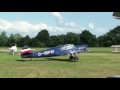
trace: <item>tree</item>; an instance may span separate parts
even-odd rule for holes
[[[0,37],[0,46],[7,46],[8,42],[8,38],[5,31],[2,31]]]
[[[89,46],[93,46],[97,45],[97,41],[96,43],[97,40],[95,35],[91,34],[88,30],[84,30],[80,35],[80,39],[82,43],[88,44]]]
[[[8,40],[9,40],[8,45],[11,46],[17,44],[17,46],[21,46],[19,45],[24,42],[19,42],[21,41],[19,40],[23,37],[21,35],[17,33],[18,34],[10,34],[10,36]]]
[[[112,42],[112,44],[120,44],[120,26],[117,26],[117,27],[109,31],[107,34]]]
[[[23,43],[18,41],[23,37],[18,33],[14,35],[14,39],[16,44],[18,45],[16,46],[21,46],[18,44]]]
[[[76,34],[75,46],[76,45],[78,45],[82,43],[80,39],[80,34]]]
[[[50,38],[52,42],[51,43],[52,46],[55,47],[53,46],[58,46],[59,45],[58,40],[58,36],[51,36],[51,38]]]
[[[68,32],[65,39],[66,44],[75,44],[76,42],[76,34],[71,32]]]
[[[37,34],[36,38],[37,38],[42,42],[46,42],[48,40],[49,36],[49,34],[47,30],[45,29],[43,30],[42,30]]]
[[[114,29],[112,29],[107,33],[103,35],[98,37],[99,46],[106,47],[110,47],[112,45],[119,45],[120,43],[120,26],[115,27]]]
[[[15,39],[13,34],[10,34],[10,36],[8,40],[9,40],[8,44],[9,46],[13,46],[15,43]]]
[[[30,39],[29,35],[26,35],[24,38],[24,45],[26,45],[30,46],[30,42],[31,38]]]
[[[39,43],[37,42],[40,41],[36,38],[32,38],[30,42],[30,45],[33,47],[39,47]]]
[[[47,46],[48,47],[54,47],[55,45],[52,37],[50,37],[47,43],[48,43]]]
[[[49,38],[49,34],[47,30],[45,29],[43,30],[41,30],[37,35],[35,38],[37,38],[39,42],[42,42],[38,44],[42,44],[38,46],[42,46],[45,47],[47,42]]]

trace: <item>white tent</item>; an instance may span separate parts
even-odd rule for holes
[[[120,45],[113,45],[110,47],[115,47],[115,51],[111,51],[114,52],[120,52]]]

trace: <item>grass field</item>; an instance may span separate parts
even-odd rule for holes
[[[31,60],[30,62],[29,59],[25,59],[20,57],[19,53],[17,53],[14,55],[10,55],[6,52],[0,52],[0,78],[105,78],[108,76],[116,75],[120,75],[120,53],[115,54],[110,52],[114,49],[112,48],[106,48],[102,47],[104,48],[90,48],[91,51],[81,53],[78,55],[79,59],[77,62],[70,62],[68,58],[70,57],[68,56],[62,56],[46,58],[33,58],[32,62]],[[8,49],[8,47],[0,47],[0,50],[4,49]],[[43,49],[45,48],[34,48],[38,51]]]

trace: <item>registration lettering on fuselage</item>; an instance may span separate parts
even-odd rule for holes
[[[39,56],[41,56],[43,54],[44,55],[53,54],[54,52],[54,50],[51,50],[47,51],[42,52],[44,53],[39,52],[38,55]]]

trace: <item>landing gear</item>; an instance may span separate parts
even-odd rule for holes
[[[29,61],[32,61],[32,59],[31,57]]]
[[[71,55],[69,58],[71,60],[75,58]]]
[[[73,57],[71,53],[70,56],[70,58],[69,56],[70,61],[77,61],[79,59],[78,56],[77,57],[75,52]]]
[[[80,59],[76,56],[74,56],[74,59],[76,60]]]
[[[30,53],[30,59],[31,57],[30,61],[32,61],[32,53]]]

